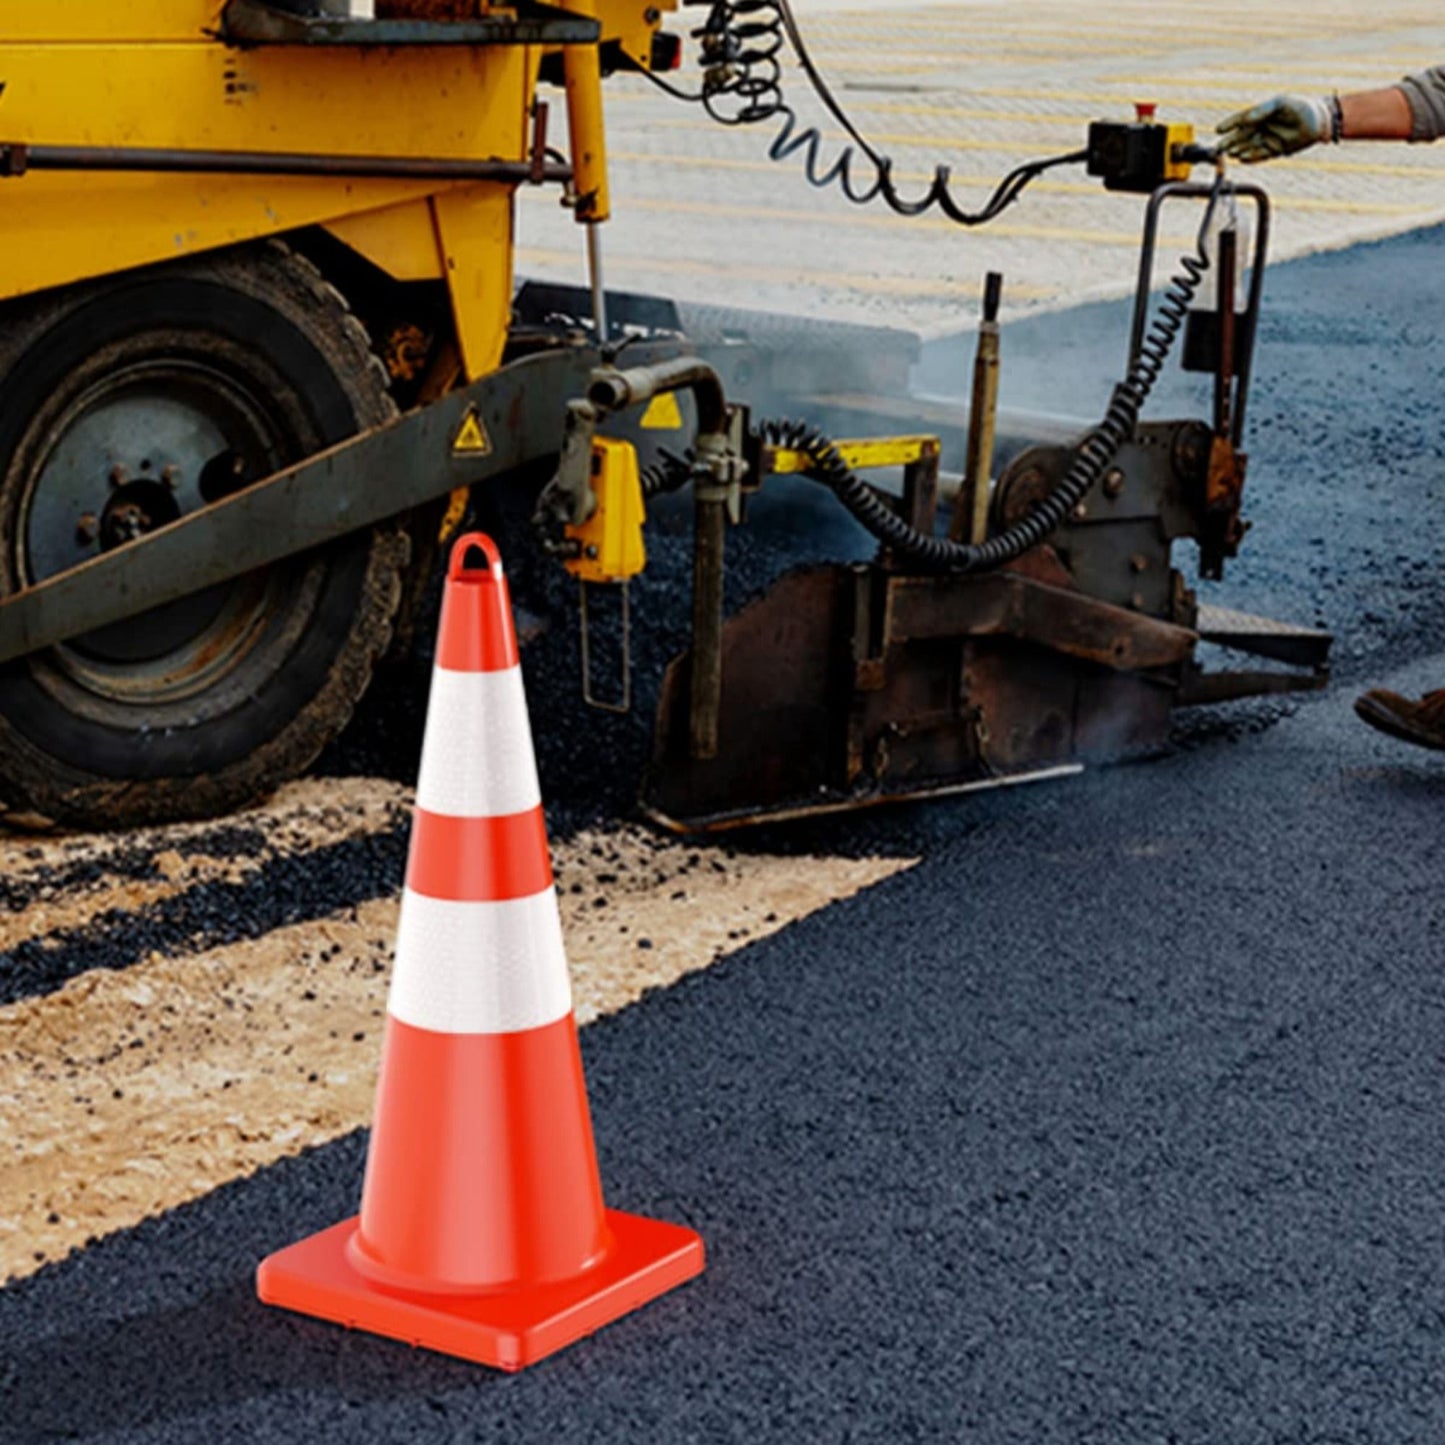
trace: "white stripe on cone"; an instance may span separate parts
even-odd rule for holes
[[[434,668],[417,792],[417,805],[430,813],[466,817],[496,816],[526,812],[540,805],[541,799],[521,669],[517,666],[494,672],[465,672]]]
[[[434,899],[407,889],[403,894],[388,1012],[402,1022],[432,1032],[459,1034],[515,1033],[552,1024],[572,1012],[572,996],[554,887],[529,897],[505,901],[465,902]]]

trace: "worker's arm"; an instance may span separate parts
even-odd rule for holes
[[[1411,127],[1407,138],[1417,142],[1434,140],[1445,135],[1445,66],[1439,66],[1405,78],[1400,88],[1411,112]]]
[[[1438,67],[1408,77],[1399,85],[1337,97],[1311,97],[1283,95],[1227,118],[1218,127],[1224,152],[1247,163],[1293,154],[1317,144],[1343,140],[1431,141],[1445,134],[1445,67]]]
[[[1407,140],[1413,138],[1414,122],[1411,106],[1401,85],[1340,96],[1342,125],[1341,140]]]

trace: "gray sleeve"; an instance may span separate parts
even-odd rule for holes
[[[1413,117],[1411,142],[1432,141],[1445,135],[1445,66],[1439,66],[1406,77],[1401,86],[1410,106]]]

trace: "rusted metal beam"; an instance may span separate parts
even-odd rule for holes
[[[1050,586],[1012,572],[975,578],[897,577],[889,581],[885,634],[890,642],[974,636],[1009,636],[1115,670],[1138,671],[1176,665],[1190,656],[1199,637],[1191,630],[1104,603],[1083,593]]]
[[[646,809],[673,827],[711,829],[774,817],[805,816],[906,797],[924,797],[1072,767],[1083,760],[1145,753],[1163,744],[1178,677],[1193,655],[1194,632],[1010,572],[978,578],[895,574],[880,566],[820,566],[793,571],[725,623],[722,636],[722,678],[716,756],[701,758],[690,745],[688,687],[694,653],[675,658],[664,679],[652,765],[643,791]]]
[[[1320,691],[1329,685],[1329,673],[1273,672],[1261,670],[1240,670],[1216,672],[1197,670],[1187,675],[1181,684],[1176,700],[1179,707],[1213,705],[1260,696]]]

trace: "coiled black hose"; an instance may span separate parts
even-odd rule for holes
[[[1010,563],[1048,538],[1092,491],[1135,430],[1141,412],[1186,321],[1191,306],[1210,264],[1205,242],[1218,205],[1228,186],[1223,175],[1214,184],[1197,237],[1195,254],[1181,258],[1180,270],[1170,281],[1127,377],[1115,387],[1103,419],[1082,443],[1064,479],[1020,521],[981,544],[960,543],[916,530],[904,521],[847,466],[834,444],[810,423],[774,418],[757,423],[756,432],[765,443],[803,453],[812,465],[802,474],[827,486],[862,525],[883,544],[929,568],[970,573],[990,571]],[[642,490],[647,499],[683,488],[694,478],[693,454],[680,455],[662,450],[657,461],[642,471]]]
[[[980,211],[966,211],[954,195],[951,168],[938,164],[921,196],[909,199],[902,194],[894,178],[892,159],[880,153],[858,130],[814,64],[787,0],[713,0],[706,23],[691,33],[701,43],[702,92],[688,93],[648,71],[643,72],[654,84],[676,98],[702,104],[712,118],[725,125],[740,126],[780,119],[781,128],[769,147],[769,158],[780,163],[800,153],[807,182],[820,189],[837,185],[851,202],[862,205],[881,199],[899,215],[916,218],[936,208],[953,221],[966,227],[986,224],[1015,202],[1029,183],[1048,169],[1087,160],[1084,149],[1021,165],[1004,177]],[[825,139],[817,127],[805,126],[783,95],[781,54],[785,43],[790,45],[820,101],[850,138],[830,165],[823,164]],[[871,176],[858,179],[859,156],[864,157]]]
[[[659,448],[657,461],[641,469],[640,476],[641,489],[645,502],[660,495],[681,490],[693,480],[695,455],[691,449],[681,455],[664,448]]]
[[[805,474],[829,487],[856,519],[883,544],[929,568],[971,573],[993,570],[1012,562],[1048,538],[1097,485],[1123,445],[1132,437],[1142,410],[1183,327],[1191,305],[1210,263],[1204,242],[1224,185],[1217,181],[1199,234],[1196,254],[1182,258],[1180,272],[1172,278],[1128,376],[1114,390],[1104,418],[1082,444],[1062,482],[1020,521],[981,544],[960,543],[918,531],[905,522],[846,465],[833,443],[808,423],[785,420],[762,421],[758,429],[766,442],[802,452],[812,464]]]

